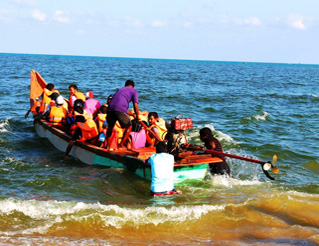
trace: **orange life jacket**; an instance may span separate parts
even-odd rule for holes
[[[75,96],[77,100],[78,99],[84,100],[82,101],[85,102],[86,100],[86,99],[85,95],[81,92],[78,91],[74,93],[75,94],[70,95],[69,102],[71,107],[73,108],[73,106],[72,97]]]
[[[82,133],[82,139],[81,137],[80,141],[89,141],[93,139],[98,136],[98,131],[95,122],[91,119],[89,119],[85,121],[87,122],[81,123],[83,122],[77,122],[77,126],[81,129]]]
[[[39,111],[41,113],[45,112],[47,108],[47,107],[50,103],[51,102],[51,98],[49,97],[52,93],[56,92],[56,93],[60,94],[58,90],[55,90],[51,91],[45,88],[44,90],[43,97]]]
[[[55,106],[51,107],[49,115],[48,120],[51,125],[55,125],[62,126],[64,123],[66,119],[67,115],[67,110],[63,107],[62,107]]]

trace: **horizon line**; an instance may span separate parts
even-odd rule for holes
[[[307,63],[298,63],[290,62],[292,63],[286,62],[270,62],[242,61],[231,61],[223,60],[217,61],[219,60],[193,59],[172,58],[156,58],[136,57],[124,57],[118,56],[120,57],[108,56],[87,55],[80,55],[50,54],[44,54],[24,53],[16,53],[0,52],[0,55],[25,55],[52,56],[57,56],[72,57],[93,58],[106,58],[117,59],[115,58],[124,59],[138,59],[153,60],[157,60],[178,61],[188,61],[209,62],[214,62],[235,63],[244,63],[244,64],[248,63],[252,64],[256,63],[267,64],[276,64],[297,65],[319,65],[319,64]]]

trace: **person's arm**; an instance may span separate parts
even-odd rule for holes
[[[31,111],[31,108],[30,108],[25,115],[25,119],[26,119]]]
[[[212,148],[211,150],[215,150],[216,146],[216,144],[212,141],[211,140],[210,144]]]
[[[139,110],[138,103],[134,103],[133,105],[135,114],[136,114],[136,119],[139,119]]]
[[[65,154],[64,158],[65,156],[65,159],[67,159],[72,148],[75,142],[74,140],[71,140],[67,147]]]

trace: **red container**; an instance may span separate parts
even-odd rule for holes
[[[179,116],[180,116],[184,117],[181,115],[177,116],[172,122],[172,124],[174,128],[174,130],[179,130],[177,131],[191,129],[193,128],[193,123],[191,118],[179,118]]]

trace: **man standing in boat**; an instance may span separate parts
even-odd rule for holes
[[[127,80],[124,87],[118,90],[114,95],[109,103],[108,107],[107,118],[108,127],[107,132],[107,149],[110,150],[110,143],[113,129],[117,120],[121,127],[125,129],[121,143],[119,145],[120,149],[124,147],[129,137],[132,127],[131,121],[129,115],[133,116],[137,119],[139,119],[138,95],[138,94],[134,88],[135,84],[133,80]],[[131,101],[133,102],[133,106],[135,114],[131,113],[128,109]]]

